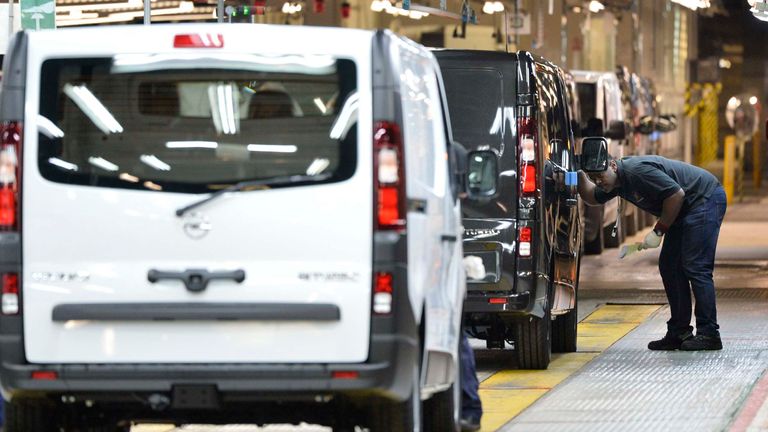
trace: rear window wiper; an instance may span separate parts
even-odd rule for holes
[[[214,192],[202,199],[180,208],[175,211],[176,216],[180,217],[191,210],[207,203],[229,192],[237,192],[249,189],[258,186],[280,186],[292,184],[301,184],[321,182],[332,176],[329,174],[311,176],[307,175],[298,175],[278,177],[274,177],[267,179],[242,181]]]

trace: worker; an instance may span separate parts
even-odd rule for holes
[[[587,204],[603,204],[616,195],[660,218],[638,247],[642,249],[658,248],[664,239],[659,258],[659,269],[669,304],[671,317],[667,323],[667,331],[664,337],[648,344],[650,350],[721,350],[722,346],[716,314],[716,301],[713,273],[715,254],[720,227],[726,211],[726,196],[723,188],[715,176],[703,169],[686,163],[657,156],[636,156],[613,160],[608,154],[605,138],[585,138],[581,160],[582,169],[579,173],[579,194]],[[691,331],[691,289],[695,298],[696,336]]]

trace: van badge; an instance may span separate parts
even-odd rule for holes
[[[207,235],[212,229],[212,225],[206,216],[199,212],[193,212],[186,215],[183,220],[183,230],[187,236],[193,239],[200,239]]]

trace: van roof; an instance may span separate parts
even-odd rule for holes
[[[160,52],[173,50],[173,36],[180,34],[221,34],[224,38],[224,49],[228,51],[257,52],[306,52],[343,55],[351,44],[356,45],[356,41],[368,43],[376,31],[345,28],[256,24],[192,23],[194,24],[152,25],[146,26],[138,25],[96,26],[27,32],[31,46],[39,44],[54,44],[60,48],[56,50],[64,55],[75,54],[86,51],[90,53],[99,51],[112,52]],[[87,46],[75,43],[85,39],[89,41]]]

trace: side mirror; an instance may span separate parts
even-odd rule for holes
[[[481,150],[468,153],[467,190],[468,197],[472,199],[490,198],[496,195],[498,186],[499,169],[498,168],[498,157],[495,152],[488,150]]]
[[[582,153],[579,162],[583,171],[588,173],[593,172],[604,172],[608,167],[608,144],[605,138],[601,137],[588,137],[583,140],[582,147]]]
[[[629,133],[628,129],[628,125],[623,121],[611,121],[608,130],[605,131],[605,137],[612,139],[622,140],[626,139],[626,138]]]
[[[639,123],[635,130],[644,135],[649,135],[654,132],[655,129],[653,117],[649,116],[643,116],[639,119]]]
[[[673,114],[667,114],[663,115],[660,115],[655,125],[655,130],[659,132],[669,132],[673,131],[677,129],[677,117]]]

